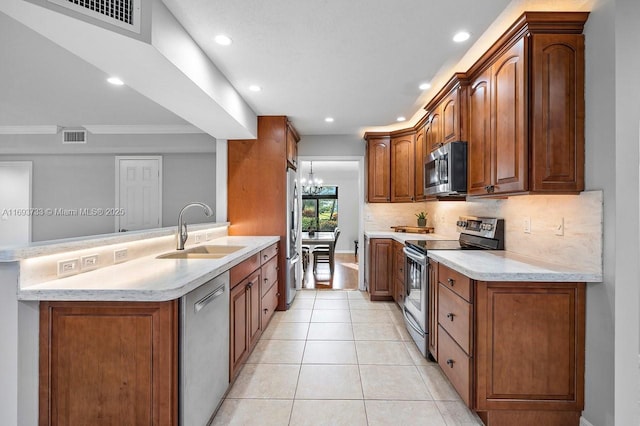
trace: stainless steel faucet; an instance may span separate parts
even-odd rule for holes
[[[184,245],[188,237],[187,225],[183,220],[183,213],[189,208],[193,206],[199,206],[205,211],[205,216],[209,217],[213,215],[213,211],[209,205],[199,202],[195,202],[189,204],[182,208],[179,214],[178,223],[178,235],[177,250],[184,250]]]

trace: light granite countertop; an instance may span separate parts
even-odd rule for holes
[[[217,259],[156,259],[157,254],[143,257],[123,263],[68,277],[32,285],[18,290],[18,300],[98,301],[164,301],[177,299],[250,257],[279,240],[278,236],[225,236],[210,241],[206,244],[227,245],[241,245],[245,247],[223,258]]]
[[[567,265],[558,265],[507,251],[481,250],[432,250],[427,252],[427,256],[475,280],[483,281],[562,282],[603,282],[602,272],[583,270]],[[390,238],[402,243],[411,239],[424,239],[451,240],[456,238],[446,237],[436,234],[418,234],[374,231],[364,233],[369,238]]]

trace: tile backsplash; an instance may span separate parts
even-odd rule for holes
[[[422,203],[377,204],[369,203],[365,205],[365,231],[390,231],[390,225],[416,225],[415,213],[423,210],[428,213],[427,225],[435,227],[435,232],[441,235],[457,238],[456,222],[459,216],[485,216],[505,218],[505,250],[557,264],[569,265],[586,269],[590,271],[602,271],[602,244],[603,200],[602,191],[586,191],[576,195],[527,195],[513,196],[506,199],[483,199],[463,202],[445,201]],[[564,225],[564,236],[556,236],[556,226],[563,221]],[[524,233],[524,220],[530,217],[531,233]]]

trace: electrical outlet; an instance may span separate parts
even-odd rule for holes
[[[99,258],[98,254],[94,254],[92,255],[82,256],[80,262],[81,270],[88,270],[97,268],[98,264],[98,258]]]
[[[213,232],[211,231],[207,232],[206,232],[205,236],[205,240],[208,241],[212,239],[213,237]]]
[[[531,233],[531,217],[524,217],[523,224],[523,232],[529,234]]]
[[[564,219],[565,218],[561,217],[554,227],[554,231],[555,235],[559,236],[563,236],[564,234]]]
[[[79,261],[78,257],[73,259],[64,260],[57,262],[57,273],[58,277],[71,275],[75,274],[79,271],[80,267]]]
[[[195,244],[198,244],[202,242],[202,234],[195,234],[194,239]]]
[[[127,248],[124,248],[120,249],[114,250],[114,263],[118,263],[122,262],[126,260],[128,256],[128,250]]]

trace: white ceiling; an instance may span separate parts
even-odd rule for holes
[[[289,115],[301,135],[362,134],[363,129],[376,130],[398,128],[395,118],[401,114],[416,122],[425,104],[454,72],[466,70],[524,10],[590,10],[591,0],[450,0],[437,2],[421,0],[241,0],[148,0],[166,6],[198,45],[258,115]],[[86,124],[101,125],[181,126],[187,124],[184,107],[177,116],[175,106],[155,97],[164,107],[128,87],[114,87],[105,83],[107,73],[83,60],[0,11],[0,126],[41,125],[77,126]],[[2,0],[0,9],[24,17],[37,6],[20,0]],[[141,59],[137,68],[141,77],[148,75],[169,85],[183,71],[177,68],[163,75],[149,74],[149,63]],[[235,41],[230,47],[223,47],[213,43],[213,36],[224,32]],[[463,29],[471,32],[471,39],[459,45],[452,42],[453,33]],[[433,79],[434,88],[421,93],[417,85]],[[257,93],[248,90],[249,84],[258,84],[264,89]],[[199,96],[215,103],[203,87]],[[335,117],[335,123],[324,123],[326,116]],[[49,27],[35,23],[33,14],[30,27]],[[193,81],[190,87],[197,91],[199,82]],[[204,118],[215,115],[203,109]],[[217,128],[207,131],[214,136]],[[135,61],[135,51],[128,54]],[[202,104],[190,103],[193,109]]]
[[[437,2],[421,0],[333,0],[311,1],[289,0],[162,0],[258,115],[288,114],[301,134],[354,134],[366,127],[392,124],[398,116],[412,117],[424,104],[418,85],[433,78],[441,68],[457,63],[466,51],[509,4],[510,0],[450,0]],[[459,30],[469,31],[473,36],[465,44],[455,44],[451,38]],[[212,39],[221,32],[233,38],[233,45],[226,47],[218,46]],[[263,90],[257,93],[247,90],[252,83],[262,86]],[[332,123],[323,122],[328,115],[336,120]]]

